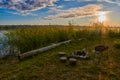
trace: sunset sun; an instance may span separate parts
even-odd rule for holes
[[[106,17],[105,13],[101,12],[99,13],[98,14],[98,21],[102,23],[106,21]]]

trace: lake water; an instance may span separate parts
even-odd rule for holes
[[[8,32],[6,31],[0,31],[0,58],[5,56],[6,55],[10,54],[10,47],[7,43],[7,38],[4,34]]]

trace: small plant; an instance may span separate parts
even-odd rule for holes
[[[114,42],[114,47],[118,49],[120,49],[120,39],[119,39],[115,41]]]

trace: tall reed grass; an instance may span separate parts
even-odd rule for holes
[[[113,46],[118,49],[120,49],[120,28],[115,28],[113,29],[108,31],[108,36],[111,40],[112,38],[114,42],[114,45]]]
[[[20,50],[21,53],[29,51],[35,49],[43,47],[49,45],[53,43],[55,43],[71,39],[72,40],[83,38],[89,39],[90,40],[94,40],[100,38],[101,35],[99,30],[94,28],[95,29],[89,29],[91,30],[84,28],[79,28],[76,30],[75,31],[75,27],[70,26],[68,27],[60,27],[62,28],[54,27],[45,27],[29,28],[22,28],[11,31],[9,33],[7,36],[8,36],[9,42],[10,45],[16,47]]]
[[[109,30],[108,32],[108,36],[111,38],[116,38],[120,39],[120,31],[118,30]]]

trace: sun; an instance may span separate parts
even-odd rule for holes
[[[102,23],[106,21],[106,16],[104,12],[100,12],[99,14],[98,12],[98,20],[101,24]]]
[[[100,15],[98,18],[98,21],[101,22],[101,23],[106,21],[106,17],[104,15]]]

